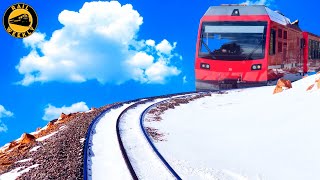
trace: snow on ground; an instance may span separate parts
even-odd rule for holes
[[[123,121],[120,122],[121,135],[123,138],[123,142],[128,154],[131,163],[139,179],[161,179],[159,180],[168,179],[173,179],[173,177],[162,163],[146,140],[140,127],[139,121],[140,115],[147,107],[155,103],[165,99],[158,99],[154,101],[144,104],[139,105],[134,109],[129,110],[123,117]]]
[[[131,104],[126,104],[121,107],[117,109],[113,109],[109,112],[102,116],[95,128],[95,132],[92,139],[92,150],[94,155],[91,159],[92,163],[92,179],[98,180],[102,180],[107,178],[116,179],[130,179],[131,177],[124,160],[121,153],[118,143],[116,131],[116,125],[117,119],[121,112]]]
[[[41,146],[34,146],[36,147],[31,148],[29,152],[37,151]]]
[[[0,176],[0,180],[13,180],[17,178],[24,173],[27,172],[33,168],[37,168],[35,167],[39,166],[39,164],[35,164],[31,166],[26,168],[22,167],[19,167],[9,172],[5,173],[1,175]]]
[[[80,141],[80,143],[84,143],[85,142],[85,138],[81,138]]]
[[[162,116],[163,120],[159,122],[145,122],[145,126],[158,128],[160,132],[165,133],[165,141],[154,142],[160,152],[183,179],[225,179],[229,180],[252,179],[262,180],[266,179],[279,180],[288,179],[293,180],[309,179],[307,180],[320,179],[320,145],[319,141],[320,133],[319,107],[320,99],[320,90],[314,89],[306,92],[307,87],[312,84],[319,75],[313,75],[293,83],[293,88],[278,94],[273,95],[274,86],[235,90],[230,91],[226,94],[214,94],[210,97],[206,97],[177,107],[166,111]]]
[[[47,124],[46,126],[45,126],[37,131],[33,132],[29,133],[34,136],[43,130],[46,130],[48,126]]]
[[[8,148],[10,144],[11,143],[8,143],[6,144],[0,148],[0,152],[3,152],[8,149]]]
[[[59,132],[60,131],[56,131],[47,135],[36,139],[36,141],[44,141],[44,140],[49,138]]]
[[[29,159],[25,159],[17,161],[14,163],[19,163],[26,162],[32,160],[32,158],[27,158]]]

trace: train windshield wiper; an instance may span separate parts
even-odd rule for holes
[[[213,53],[208,46],[203,40],[202,38],[201,41],[201,42],[209,53],[211,58],[216,59],[216,58],[213,54]]]
[[[264,39],[265,35],[263,35],[263,36],[259,41],[259,42],[255,47],[249,54],[245,59],[248,60],[252,58],[252,56],[257,49],[259,49],[260,45],[261,47],[263,43],[262,43]]]

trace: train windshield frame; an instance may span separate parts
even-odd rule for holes
[[[201,28],[198,57],[207,59],[216,60],[229,60],[233,61],[242,60],[251,60],[264,59],[265,55],[267,25],[267,21],[243,22],[232,22],[203,22]]]

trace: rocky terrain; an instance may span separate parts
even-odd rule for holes
[[[93,119],[99,115],[102,111],[111,106],[111,104],[97,109],[93,107],[89,112],[73,113],[67,115],[62,113],[59,119],[52,120],[42,129],[38,128],[36,132],[29,134],[25,133],[18,139],[9,143],[0,149],[0,175],[9,172],[16,172],[21,174],[18,179],[82,179],[83,173],[83,152],[85,137],[89,126]]]

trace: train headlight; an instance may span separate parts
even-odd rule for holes
[[[255,64],[251,66],[251,70],[261,70],[262,66],[261,64]]]
[[[206,63],[201,63],[200,65],[201,69],[208,69],[209,70],[210,69],[210,65]]]

